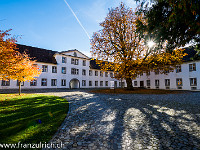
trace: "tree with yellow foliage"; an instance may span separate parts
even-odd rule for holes
[[[143,14],[137,15],[135,13],[131,8],[127,8],[122,2],[120,6],[113,9],[110,9],[108,14],[104,21],[99,25],[103,28],[99,31],[94,33],[91,41],[93,57],[100,66],[102,71],[110,70],[114,70],[114,77],[118,79],[125,79],[127,84],[127,89],[132,89],[132,79],[136,78],[140,74],[144,72],[151,71],[159,69],[162,74],[169,70],[172,71],[176,65],[182,63],[182,59],[184,55],[182,50],[175,50],[171,53],[166,53],[165,46],[167,42],[163,44],[163,49],[156,49],[156,47],[150,48],[147,45],[147,41],[143,38],[145,33],[141,34],[140,32],[137,32],[137,20],[139,19],[142,23],[147,24],[147,20],[143,19]]]
[[[38,67],[39,66],[35,65],[35,61],[32,61],[29,56],[25,53],[20,53],[17,51],[16,50],[16,43],[15,45],[16,40],[13,38],[8,38],[9,34],[7,33],[11,30],[3,31],[0,30],[0,79],[7,80],[11,79],[16,80],[18,80],[19,84],[19,96],[21,93],[21,82],[25,81],[29,81],[32,80],[40,74],[41,72]]]

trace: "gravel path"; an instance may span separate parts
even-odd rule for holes
[[[125,94],[112,94],[108,95],[92,94],[87,92],[71,91],[69,92],[48,93],[55,95],[65,97],[69,102],[70,110],[65,120],[59,130],[50,142],[57,143],[63,143],[64,145],[63,149],[75,149],[114,150],[121,149],[125,150],[132,149],[170,149],[193,150],[200,149],[200,92],[183,94],[155,95]]]

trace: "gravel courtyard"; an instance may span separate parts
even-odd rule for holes
[[[59,130],[50,142],[57,143],[63,142],[64,146],[64,149],[75,149],[114,150],[121,149],[125,150],[132,149],[176,149],[187,150],[194,149],[192,150],[200,149],[200,92],[191,92],[184,94],[154,95],[126,94],[93,94],[86,91],[76,91],[49,93],[57,96],[61,96],[65,98],[69,101],[70,109],[66,118]]]

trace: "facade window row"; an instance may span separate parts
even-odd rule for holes
[[[71,64],[78,65],[79,65],[79,59],[77,59],[71,58]],[[67,57],[62,57],[62,63],[67,63]],[[83,60],[82,62],[82,66],[86,66],[86,60]]]
[[[190,84],[190,86],[197,86],[197,78],[189,78]],[[182,78],[176,78],[176,86],[179,87],[183,86],[183,82]],[[157,79],[155,81],[155,86],[156,88],[160,86],[160,81],[161,80]],[[165,86],[168,87],[170,86],[170,79],[165,79]],[[149,89],[151,85],[151,81],[150,80],[146,80],[146,84]],[[137,81],[134,81],[134,86],[138,86]]]

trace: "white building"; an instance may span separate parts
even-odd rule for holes
[[[37,60],[37,65],[42,69],[42,73],[40,75],[36,80],[28,82],[28,81],[22,83],[22,89],[30,89],[53,88],[106,88],[110,87],[110,81],[115,81],[115,86],[119,85],[119,81],[113,78],[113,73],[110,71],[102,72],[96,62],[77,50],[72,50],[61,52],[59,52],[28,46],[17,44],[20,52],[26,51],[29,55]],[[0,80],[0,89],[18,89],[18,83],[16,80],[4,81]]]
[[[22,88],[25,89],[30,89],[53,88],[110,88],[110,81],[114,81],[116,87],[121,87],[121,81],[112,78],[114,73],[110,71],[102,72],[96,62],[77,50],[72,50],[61,52],[53,51],[34,47],[22,45],[18,44],[19,51],[22,52],[26,50],[30,57],[34,57],[37,61],[38,66],[42,69],[41,75],[33,81],[29,82],[27,81],[23,83]],[[177,67],[175,71],[167,74],[161,74],[153,72],[150,72],[150,75],[145,73],[134,80],[133,81],[133,87],[142,87],[154,89],[170,89],[195,90],[200,89],[200,61],[188,61]],[[18,87],[17,81],[13,80],[9,81],[0,81],[0,89],[17,89]],[[126,85],[124,81],[122,86]]]

